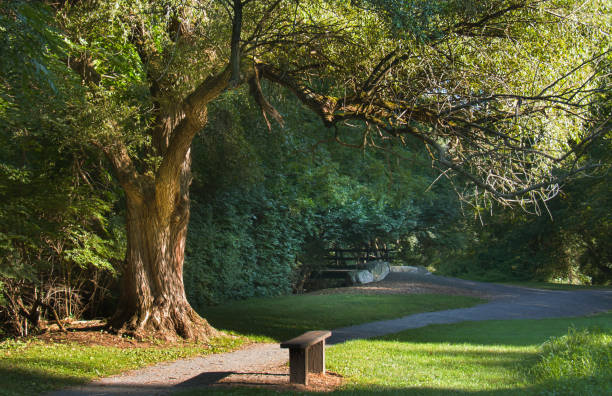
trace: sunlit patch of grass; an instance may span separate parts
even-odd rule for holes
[[[347,385],[335,391],[332,395],[421,395],[436,396],[459,395],[465,396],[558,395],[601,395],[612,394],[610,376],[609,335],[612,330],[612,312],[589,317],[531,320],[468,322],[446,325],[433,325],[369,340],[358,340],[332,346],[327,351],[327,368],[344,376],[348,381]],[[179,394],[183,396],[207,394],[224,395],[291,395],[295,393],[261,389],[235,388],[234,389],[192,390]],[[567,334],[568,328],[585,329],[595,326],[604,329],[600,332],[588,331],[589,336],[551,338]],[[580,377],[560,370],[568,359],[579,365],[599,369],[580,370]],[[552,355],[564,357],[559,361],[544,363]],[[537,374],[551,369],[558,374]],[[589,363],[579,363],[586,358]]]
[[[44,392],[86,382],[96,378],[112,375],[124,371],[143,367],[160,362],[234,350],[245,342],[245,338],[229,337],[219,337],[206,344],[187,344],[165,348],[157,347],[125,349],[106,346],[87,346],[71,343],[55,343],[36,341],[25,342],[17,340],[8,340],[0,343],[0,376],[2,385],[0,395],[37,395]]]
[[[540,354],[546,355],[547,351],[554,350],[553,355],[559,356],[558,350],[572,350],[572,342],[563,337],[558,341],[545,341],[552,336],[557,336],[567,332],[568,327],[583,328],[598,326],[608,332],[612,331],[612,313],[589,317],[534,320],[467,322],[448,325],[434,325],[402,332],[371,340],[353,341],[328,348],[328,368],[346,376],[350,381],[345,391],[355,393],[370,391],[386,393],[446,395],[455,393],[464,394],[554,394],[555,389],[564,394],[564,384],[570,384],[569,376],[557,369],[559,376],[535,376],[530,369],[538,364]],[[588,360],[591,367],[593,359],[602,363],[597,366],[609,365],[610,344],[603,352],[595,352],[610,339],[605,337],[576,342],[575,354],[567,352],[564,359]],[[592,373],[581,377],[588,385],[583,388],[594,392],[574,394],[610,394],[604,384],[609,384],[609,374],[596,376]],[[557,364],[560,368],[564,363],[560,360]],[[594,353],[598,359],[589,358]]]
[[[440,295],[369,295],[347,294],[333,294],[329,295],[298,295],[269,298],[256,298],[240,301],[236,301],[208,308],[202,315],[208,319],[213,326],[221,329],[235,331],[259,340],[282,341],[296,336],[306,331],[320,329],[331,329],[374,321],[397,318],[411,314],[472,306],[484,302],[484,300],[472,297]]]
[[[463,322],[447,325],[433,325],[409,330],[396,334],[392,334],[385,337],[387,339],[395,339],[399,337],[409,342],[441,343],[491,345],[534,346],[538,346],[552,336],[561,336],[567,333],[569,326],[579,329],[595,327],[612,330],[612,312],[585,317],[515,320],[495,320],[479,322]]]
[[[332,347],[328,354],[329,368],[348,377],[350,384],[346,390],[358,390],[366,388],[391,389],[429,388],[444,390],[479,392],[497,390],[520,390],[528,385],[520,366],[536,359],[537,348],[533,346],[526,347],[436,343],[412,343],[403,339],[395,341],[385,340],[353,341],[343,345]]]

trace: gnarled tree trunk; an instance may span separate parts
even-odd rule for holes
[[[190,146],[193,138],[207,123],[206,104],[219,95],[227,85],[230,76],[229,67],[217,75],[206,80],[170,113],[159,112],[157,124],[152,133],[152,147],[162,160],[154,175],[140,173],[136,168],[125,145],[120,141],[110,141],[100,145],[111,162],[126,195],[127,209],[127,252],[122,281],[122,293],[117,311],[110,321],[110,326],[118,331],[141,337],[147,335],[169,339],[180,337],[197,340],[204,340],[219,333],[208,322],[197,314],[187,301],[183,281],[183,268],[189,211],[189,189],[192,179]]]
[[[144,188],[143,194],[127,194],[127,248],[126,263],[123,273],[121,299],[116,313],[110,323],[112,327],[120,331],[139,337],[151,335],[168,339],[174,339],[178,336],[189,339],[201,340],[216,335],[217,331],[195,312],[187,301],[183,281],[183,265],[189,213],[189,197],[188,190],[191,179],[189,151],[181,167],[179,189],[171,201],[161,203],[156,197],[156,188]]]

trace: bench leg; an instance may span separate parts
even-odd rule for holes
[[[323,339],[322,341],[309,347],[307,352],[308,358],[308,372],[325,374],[325,342]]]
[[[305,349],[294,348],[290,348],[290,383],[294,384],[300,384],[307,385],[307,367],[309,367],[309,363],[308,354]]]

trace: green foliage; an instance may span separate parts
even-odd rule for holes
[[[501,209],[490,216],[481,216],[487,224],[483,227],[474,223],[466,227],[475,236],[460,249],[455,260],[436,266],[441,273],[466,276],[476,279],[493,281],[516,280],[539,280],[579,284],[594,284],[605,285],[612,283],[612,246],[611,207],[610,151],[612,139],[609,134],[602,139],[592,144],[585,153],[590,162],[601,164],[596,170],[587,176],[565,186],[561,194],[547,204],[547,213],[540,216]]]
[[[192,208],[184,279],[190,301],[199,308],[228,299],[284,294],[293,289],[300,290],[312,271],[326,264],[327,248],[360,248],[375,245],[400,249],[400,259],[411,264],[441,259],[440,247],[458,245],[462,229],[451,226],[461,215],[453,190],[443,179],[428,189],[437,176],[428,159],[410,146],[383,141],[375,143],[385,146],[386,150],[367,148],[360,150],[339,144],[329,137],[334,131],[323,126],[320,121],[300,106],[283,91],[275,91],[269,88],[267,92],[285,119],[285,128],[268,130],[255,105],[240,91],[229,92],[211,107],[209,125],[193,144],[193,165]],[[348,145],[355,143],[352,128],[342,127],[337,131]]]
[[[467,276],[475,279],[501,281],[506,280],[541,280],[560,283],[609,285],[612,281],[612,210],[611,189],[612,139],[610,120],[604,117],[605,122],[584,126],[598,133],[600,137],[583,145],[577,159],[592,169],[563,186],[561,193],[547,203],[540,216],[527,213],[521,213],[503,208],[494,210],[490,217],[478,210],[477,216],[487,225],[483,228],[474,223],[465,225],[473,236],[458,252],[456,260],[438,265],[438,270],[446,274]],[[603,89],[587,109],[589,113],[599,116],[610,113],[612,103],[609,89]],[[605,65],[611,64],[609,58]],[[607,80],[601,83],[606,86]]]
[[[554,337],[545,342],[540,349],[540,361],[530,370],[538,382],[549,383],[544,394],[562,394],[573,395],[596,394],[607,394],[612,392],[612,330],[605,331],[594,328],[579,330],[570,328],[568,334],[560,337]]]
[[[218,196],[213,202],[206,204],[195,203],[192,211],[185,267],[185,280],[188,296],[193,305],[203,310],[205,305],[231,299],[288,294],[291,290],[296,253],[300,240],[291,227],[293,221],[281,206],[283,202],[268,196],[265,191],[246,191],[238,189]]]
[[[0,278],[4,282],[0,291],[3,296],[0,311],[5,323],[13,323],[17,332],[27,331],[27,327],[17,312],[22,308],[28,310],[37,298],[55,306],[61,314],[68,316],[80,311],[86,305],[94,312],[99,299],[93,295],[107,286],[108,279],[102,280],[103,274],[115,274],[117,264],[123,257],[121,222],[114,221],[111,216],[118,194],[101,162],[101,157],[79,138],[81,123],[78,114],[87,110],[81,86],[64,61],[71,46],[55,25],[52,12],[41,3],[11,2],[0,10],[0,28],[6,32],[0,40],[0,123]],[[81,296],[70,295],[69,289],[93,298],[92,304],[81,304],[76,312],[66,312],[64,301],[80,300]]]
[[[211,109],[211,119],[208,127],[194,143],[194,155],[193,170],[195,178],[192,190],[192,210],[186,252],[185,277],[186,290],[191,303],[203,311],[205,305],[231,299],[285,294],[291,292],[295,257],[302,240],[296,218],[290,209],[290,197],[286,191],[282,165],[272,152],[279,153],[283,138],[279,133],[272,134],[265,129],[263,122],[253,125],[253,119],[259,117],[256,108],[248,102],[244,103],[244,92],[231,92]]]
[[[230,298],[276,295],[295,289],[321,264],[327,248],[386,245],[399,251],[398,259],[408,264],[448,265],[452,273],[474,273],[491,278],[572,277],[604,283],[610,280],[609,174],[600,170],[595,183],[580,184],[551,206],[555,219],[563,218],[561,226],[508,213],[484,232],[462,218],[453,190],[443,177],[430,188],[437,175],[422,145],[391,138],[384,130],[399,125],[432,138],[429,149],[440,143],[454,163],[474,164],[473,170],[504,191],[548,178],[558,171],[547,159],[582,141],[584,132],[597,128],[561,110],[563,100],[586,102],[591,95],[598,100],[591,114],[607,115],[609,98],[594,88],[604,88],[595,67],[609,60],[609,54],[570,72],[576,65],[609,47],[609,37],[603,28],[609,6],[599,0],[585,4],[571,1],[535,2],[528,7],[505,1],[476,1],[317,0],[300,2],[282,1],[261,20],[270,2],[250,1],[243,11],[244,57],[263,62],[319,93],[348,98],[372,95],[370,104],[387,108],[383,121],[366,111],[350,123],[324,127],[319,118],[287,92],[262,81],[264,96],[281,112],[286,128],[268,128],[255,104],[241,88],[227,90],[208,107],[208,126],[193,144],[193,202],[185,274],[188,296],[199,308]],[[230,56],[230,23],[221,2],[120,0],[103,2],[9,2],[0,9],[0,231],[0,275],[3,307],[20,305],[6,293],[28,289],[28,306],[44,278],[45,291],[60,284],[67,290],[88,290],[64,300],[86,300],[110,284],[108,280],[98,286],[99,276],[114,277],[125,252],[120,193],[99,152],[90,146],[124,145],[138,172],[148,181],[155,179],[165,148],[154,145],[157,123],[181,118],[176,106],[206,78],[224,68]],[[587,157],[609,164],[609,139],[591,146]],[[540,93],[554,100],[555,108],[540,112],[538,102],[520,103]],[[458,185],[458,190],[479,196],[483,191]],[[582,164],[586,159],[571,155],[566,160]],[[515,158],[509,141],[520,145]],[[447,260],[463,252],[460,262]],[[431,111],[453,116],[431,117]],[[469,124],[456,127],[462,116]],[[547,155],[531,157],[539,149]],[[485,202],[475,209],[481,215]]]

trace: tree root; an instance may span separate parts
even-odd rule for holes
[[[153,307],[144,312],[136,314],[126,315],[125,312],[118,312],[114,317],[109,320],[109,330],[120,335],[132,337],[139,340],[151,338],[167,341],[189,340],[190,341],[205,342],[222,334],[208,323],[205,319],[198,315],[189,305],[181,309],[177,308],[170,310],[159,307]]]

